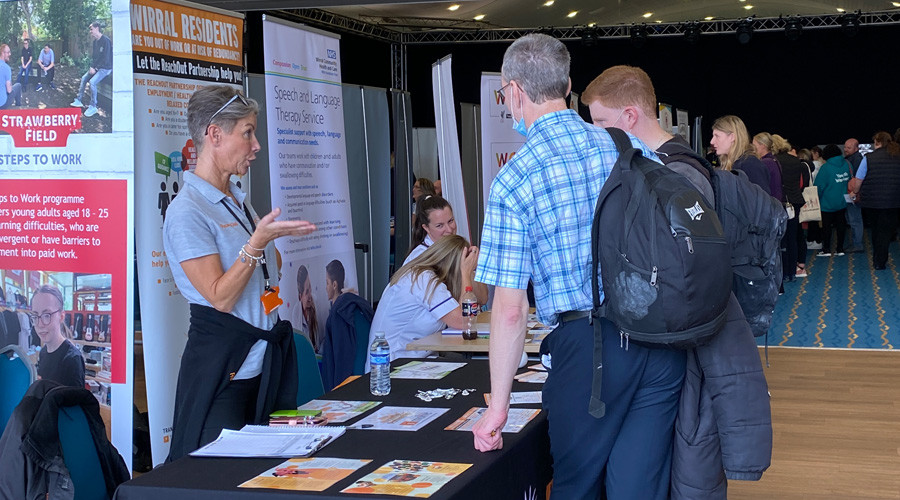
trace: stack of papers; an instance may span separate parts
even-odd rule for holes
[[[453,371],[466,365],[466,363],[442,362],[433,362],[413,361],[394,369],[391,373],[391,378],[400,379],[417,379],[434,380],[441,379]]]
[[[210,457],[303,457],[311,455],[345,432],[345,427],[328,427],[324,426],[308,427],[272,427],[247,425],[239,431],[224,429],[216,440],[191,453],[191,456]]]
[[[508,410],[508,416],[507,421],[501,432],[506,433],[517,433],[523,429],[526,424],[539,414],[541,410],[537,409],[521,409],[513,408]],[[454,422],[445,428],[445,430],[471,431],[477,421],[481,419],[487,408],[478,408],[476,407],[471,409]]]
[[[397,407],[386,406],[348,427],[352,429],[381,430],[416,431],[422,428],[450,409],[443,408]]]

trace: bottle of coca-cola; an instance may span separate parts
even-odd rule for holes
[[[480,308],[476,297],[471,286],[466,286],[464,294],[462,295],[461,302],[462,315],[466,320],[466,325],[462,333],[463,340],[476,340],[478,335],[476,324],[477,315]]]

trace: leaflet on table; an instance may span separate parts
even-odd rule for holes
[[[313,458],[292,458],[239,485],[242,488],[262,488],[299,491],[324,491],[371,461],[366,459],[320,458],[316,457]]]
[[[510,393],[510,400],[509,404],[540,404],[542,401],[542,391],[527,391],[523,392],[514,392]],[[490,405],[491,397],[491,393],[485,393],[484,397],[486,404]]]
[[[311,400],[298,408],[298,410],[319,410],[329,423],[342,423],[357,417],[381,404],[379,401],[343,401],[321,400]]]
[[[519,382],[530,383],[545,383],[548,376],[548,372],[541,372],[529,371],[521,374],[515,375],[514,379]]]
[[[380,409],[347,428],[351,429],[382,430],[416,431],[422,428],[449,410],[448,408],[395,407],[390,405]]]
[[[345,493],[382,494],[428,498],[451,480],[467,470],[473,464],[432,462],[404,460],[394,460],[380,467],[340,492]]]
[[[490,323],[476,323],[475,326],[476,330],[480,336],[489,336],[490,332]],[[443,335],[461,335],[462,331],[463,330],[459,329],[448,328],[441,331]]]
[[[396,368],[391,373],[391,378],[402,379],[415,379],[434,380],[441,379],[453,371],[466,365],[466,363],[419,361],[413,361]]]
[[[212,442],[191,453],[192,456],[220,457],[302,457],[311,455],[344,433],[345,427],[283,427],[251,426],[247,425],[239,431],[223,429],[218,438]]]
[[[507,421],[501,432],[510,433],[517,433],[522,430],[527,423],[540,413],[541,409],[524,409],[512,408],[508,410]],[[471,431],[476,423],[488,409],[473,407],[462,416],[454,422],[446,427],[445,430]]]

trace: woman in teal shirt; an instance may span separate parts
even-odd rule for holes
[[[848,181],[851,175],[849,163],[844,159],[839,148],[833,144],[829,144],[823,151],[822,156],[826,161],[819,170],[814,183],[818,190],[822,217],[823,239],[823,247],[817,255],[821,257],[831,257],[831,241],[832,229],[836,230],[837,236],[835,256],[841,256],[845,255],[843,246],[846,229],[846,222],[845,217],[847,202],[846,198]]]

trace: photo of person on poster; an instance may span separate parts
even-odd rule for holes
[[[51,285],[43,285],[32,294],[30,315],[33,328],[43,344],[39,354],[37,372],[41,379],[54,381],[64,385],[76,387],[85,387],[85,363],[79,348],[69,340],[63,326],[64,298],[58,287]]]
[[[297,279],[298,307],[293,307],[292,325],[294,329],[299,331],[309,339],[314,349],[318,352],[319,348],[319,337],[318,320],[311,282],[308,269],[305,265],[299,265],[297,273]]]

